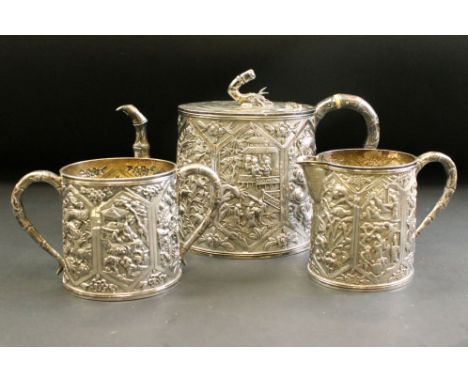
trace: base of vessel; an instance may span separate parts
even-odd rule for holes
[[[346,289],[351,291],[362,292],[373,292],[386,291],[398,289],[403,287],[407,285],[411,280],[414,274],[414,270],[408,275],[404,278],[399,280],[387,283],[382,284],[362,285],[350,284],[342,282],[331,280],[319,275],[312,270],[308,264],[307,269],[312,279],[319,284],[328,287],[336,289]]]
[[[233,259],[265,259],[293,255],[301,253],[309,249],[309,242],[293,248],[280,250],[276,251],[266,252],[226,252],[211,250],[194,246],[189,250],[194,254],[215,257]]]
[[[67,283],[63,284],[66,289],[72,292],[75,296],[86,299],[90,300],[105,301],[127,301],[141,299],[151,297],[157,295],[162,294],[172,287],[176,285],[180,279],[182,275],[181,269],[176,275],[174,279],[167,283],[150,289],[146,289],[141,291],[126,292],[118,293],[106,293],[88,292]]]

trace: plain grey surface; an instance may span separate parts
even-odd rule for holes
[[[163,295],[130,302],[98,302],[79,299],[64,289],[55,273],[56,262],[23,232],[12,215],[8,200],[13,184],[0,184],[1,250],[0,283],[0,345],[5,346],[304,346],[395,346],[468,346],[468,187],[459,187],[451,203],[417,240],[415,262],[416,274],[409,286],[393,292],[361,293],[330,289],[319,286],[310,279],[306,271],[307,254],[268,260],[230,260],[191,255],[180,283]],[[61,235],[59,197],[51,187],[35,185],[25,193],[25,205],[31,219],[51,243],[60,249]],[[427,213],[441,192],[441,187],[426,187],[419,190],[418,217]]]

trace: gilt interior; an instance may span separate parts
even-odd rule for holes
[[[320,159],[326,162],[343,166],[376,168],[403,166],[414,162],[415,158],[413,155],[397,151],[373,149],[368,150],[364,149],[362,150],[341,150],[326,152],[320,155]]]
[[[145,158],[113,158],[111,159],[103,159],[93,160],[71,164],[65,167],[61,171],[63,175],[82,178],[103,179],[109,180],[112,179],[120,179],[152,176],[171,171],[175,168],[174,164],[171,162],[160,160]]]

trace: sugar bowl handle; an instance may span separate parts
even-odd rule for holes
[[[188,251],[194,242],[200,237],[217,215],[221,199],[221,183],[220,179],[216,173],[208,167],[198,164],[191,164],[185,166],[178,170],[178,175],[184,177],[192,175],[206,176],[211,182],[213,187],[213,191],[211,194],[211,203],[204,219],[182,246],[180,253],[183,260]]]
[[[134,155],[137,158],[150,158],[150,148],[149,143],[147,137],[147,133],[146,128],[148,121],[144,115],[133,105],[128,104],[117,107],[116,111],[120,111],[124,112],[128,116],[129,116],[136,131],[136,136],[135,141],[133,145]]]
[[[316,110],[312,118],[312,123],[314,132],[321,120],[331,111],[341,109],[348,109],[353,110],[362,115],[365,121],[367,129],[367,137],[364,146],[366,148],[375,148],[378,146],[380,135],[379,119],[377,114],[367,101],[357,96],[345,94],[336,94],[323,100],[316,105]],[[313,147],[313,152],[316,153],[316,147]]]
[[[438,162],[442,164],[447,176],[447,180],[442,194],[436,204],[427,216],[423,220],[418,227],[416,231],[416,235],[420,234],[437,216],[448,204],[455,191],[457,184],[457,171],[455,163],[453,162],[451,158],[444,154],[439,152],[428,152],[421,155],[417,158],[417,167],[416,169],[417,173],[428,164],[432,162]]]
[[[24,176],[15,186],[11,195],[11,203],[14,214],[20,225],[31,237],[35,241],[47,252],[56,259],[59,264],[57,271],[57,275],[61,273],[65,267],[65,260],[44,238],[33,225],[26,215],[22,201],[23,192],[33,183],[42,182],[46,183],[52,186],[60,193],[62,191],[61,178],[57,175],[49,171],[34,171]]]

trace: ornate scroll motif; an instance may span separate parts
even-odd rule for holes
[[[325,177],[320,202],[314,205],[314,227],[311,254],[309,266],[312,272],[331,281],[344,283],[348,285],[380,285],[406,278],[412,273],[415,233],[416,188],[415,173],[414,169],[400,174],[352,174],[335,171],[331,172]]]

